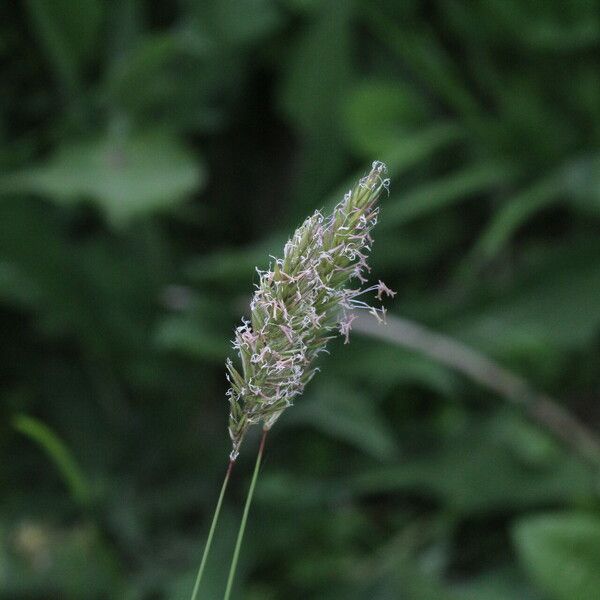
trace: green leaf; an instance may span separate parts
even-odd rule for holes
[[[30,307],[34,307],[42,294],[34,282],[21,271],[17,266],[10,262],[0,260],[0,300],[18,305]]]
[[[589,299],[600,297],[600,249],[597,244],[576,243],[572,240],[561,247],[545,248],[543,263],[523,271],[503,294],[496,293],[494,298],[479,310],[472,310],[463,317],[453,320],[448,329],[451,334],[475,346],[500,355],[518,352],[523,348],[533,349],[542,352],[549,346],[560,349],[581,347],[592,340],[600,327],[600,304]]]
[[[423,81],[435,92],[460,113],[466,115],[471,118],[479,112],[478,105],[471,92],[462,80],[460,71],[453,62],[451,57],[437,40],[433,31],[423,28],[420,32],[407,27],[403,29],[376,7],[369,5],[365,13],[369,25],[377,37],[384,43],[407,65],[414,75]]]
[[[75,91],[78,87],[82,68],[96,46],[104,8],[99,0],[80,0],[73,2],[66,0],[54,0],[50,2],[42,0],[27,0],[26,4],[34,32],[39,39],[58,77],[70,91]]]
[[[600,28],[596,18],[595,5],[587,0],[571,0],[563,2],[525,3],[518,0],[489,0],[477,4],[453,2],[443,3],[440,7],[444,12],[445,19],[461,38],[500,47],[509,48],[513,51],[545,50],[554,56],[559,52],[570,52],[595,44],[600,36]]]
[[[3,189],[14,192],[39,193],[61,204],[71,204],[89,199],[96,203],[114,226],[122,226],[136,218],[171,208],[180,200],[195,190],[203,183],[204,173],[199,161],[175,139],[167,136],[147,135],[124,139],[105,138],[85,143],[64,146],[43,165],[26,170],[8,177],[0,184]]]
[[[370,340],[361,339],[361,333],[357,332],[351,344],[343,349],[344,355],[344,361],[337,361],[333,359],[325,364],[324,368],[334,370],[338,376],[344,380],[357,380],[366,382],[370,389],[388,392],[400,386],[411,386],[418,385],[442,395],[451,395],[455,390],[457,381],[456,376],[444,367],[413,352],[406,351],[391,345],[378,343]]]
[[[227,54],[214,44],[207,32],[189,29],[141,35],[132,46],[118,55],[112,62],[105,78],[103,93],[108,103],[126,116],[134,126],[142,130],[146,127],[152,128],[159,122],[164,130],[189,133],[193,131],[213,131],[222,124],[226,116],[230,96],[234,89],[233,82],[238,82],[243,73],[243,63],[236,54]]]
[[[295,47],[281,92],[281,102],[285,111],[299,128],[315,136],[321,135],[322,129],[338,128],[342,102],[349,87],[350,69],[350,26],[351,3],[327,2]]]
[[[525,508],[543,503],[572,502],[576,500],[593,498],[594,484],[590,471],[576,459],[564,453],[556,445],[541,457],[534,457],[535,465],[530,454],[523,455],[522,441],[516,446],[507,432],[501,412],[486,420],[474,421],[457,429],[453,435],[447,434],[444,439],[427,442],[423,438],[419,444],[429,447],[424,455],[413,458],[404,457],[399,464],[366,471],[346,481],[346,488],[358,494],[377,494],[401,491],[417,491],[425,497],[433,498],[461,515],[481,514],[491,511]]]
[[[358,86],[349,95],[343,107],[344,125],[351,143],[361,155],[366,157],[379,156],[388,151],[408,132],[416,127],[423,127],[426,115],[423,99],[411,88],[398,82],[382,81],[371,81]]]
[[[209,24],[209,32],[230,44],[246,44],[254,42],[273,32],[281,22],[281,17],[277,4],[269,0],[214,0],[210,2],[195,3],[196,8],[200,13],[199,17],[204,22]]]
[[[218,282],[223,285],[239,286],[241,281],[243,289],[248,289],[247,284],[251,280],[256,267],[267,266],[269,253],[275,248],[282,247],[287,239],[286,233],[272,235],[267,239],[240,249],[228,249],[194,257],[191,258],[185,268],[186,275],[194,280],[204,284]]]
[[[497,255],[517,230],[522,225],[540,211],[558,200],[563,189],[558,178],[554,175],[541,180],[504,202],[500,210],[495,213],[491,222],[475,245],[472,253],[479,260],[487,261]]]
[[[518,572],[516,567],[512,567],[489,571],[487,570],[473,578],[455,585],[453,589],[458,593],[461,600],[516,600],[542,600],[539,596],[525,580],[525,577]]]
[[[438,152],[460,139],[462,135],[461,129],[451,122],[436,122],[426,127],[402,137],[395,139],[394,143],[387,149],[370,155],[370,157],[376,156],[388,166],[388,176],[393,180],[399,177],[405,172],[432,158]],[[331,209],[337,204],[354,182],[365,174],[366,165],[344,181],[343,185],[337,186],[334,192],[328,195],[325,205]]]
[[[552,600],[590,600],[597,597],[600,592],[600,517],[590,514],[571,512],[538,515],[520,520],[514,527],[513,536],[521,562],[532,580],[540,586]]]
[[[326,434],[350,444],[379,460],[390,460],[397,455],[398,449],[392,433],[372,399],[340,381],[321,382],[310,398],[304,399],[284,421],[289,426],[293,424],[309,424]]]
[[[18,415],[13,422],[14,428],[31,439],[41,447],[55,465],[65,481],[74,499],[84,505],[88,502],[90,495],[90,488],[86,478],[66,444],[48,427],[37,419],[24,415]]]
[[[161,349],[197,359],[202,359],[222,364],[229,348],[226,337],[220,332],[215,331],[205,322],[190,315],[174,315],[166,318],[160,322],[155,333],[155,343]]]
[[[574,161],[567,166],[564,173],[565,181],[565,188],[574,207],[579,210],[585,215],[589,215],[597,217],[600,215],[600,155],[592,155]]]
[[[182,60],[184,53],[183,36],[161,33],[163,34],[148,35],[138,40],[135,46],[113,63],[108,71],[106,92],[114,103],[126,108],[130,112],[140,103],[148,103],[147,95],[160,94],[164,96],[167,90],[158,90],[160,84],[168,83],[168,78],[159,76],[166,70],[173,67],[176,60]],[[198,51],[199,39],[195,39],[197,53]],[[144,94],[139,93],[139,89],[144,89]],[[205,40],[202,48],[209,43]]]
[[[280,106],[303,142],[303,162],[296,186],[295,200],[303,214],[315,197],[319,197],[326,193],[337,180],[344,164],[344,148],[341,121],[342,102],[351,86],[352,76],[352,64],[351,60],[353,40],[351,26],[353,2],[325,2],[293,46],[285,68],[279,96]]]
[[[389,228],[400,225],[467,199],[474,194],[486,191],[506,182],[511,176],[511,170],[499,164],[479,164],[474,166],[469,166],[462,170],[443,178],[424,185],[411,192],[401,194],[398,199],[389,201],[385,208],[385,217],[381,222],[381,228]]]

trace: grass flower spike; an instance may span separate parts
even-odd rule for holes
[[[363,289],[369,269],[367,259],[372,244],[371,231],[377,221],[379,195],[389,187],[385,164],[375,161],[368,175],[361,179],[353,190],[349,191],[328,217],[317,211],[304,222],[285,245],[283,258],[274,258],[267,271],[258,270],[259,281],[250,306],[252,316],[236,329],[233,345],[239,355],[240,367],[236,368],[231,360],[227,360],[230,410],[229,431],[232,442],[231,461],[236,459],[245,434],[251,425],[262,423],[265,430],[269,430],[282,413],[304,389],[318,369],[314,364],[315,358],[326,349],[327,342],[339,333],[348,341],[355,309],[366,309],[380,320],[384,319],[386,309],[373,307],[358,298],[368,292],[376,292],[377,298],[395,294],[381,282]],[[358,287],[352,287],[352,281],[358,281]]]

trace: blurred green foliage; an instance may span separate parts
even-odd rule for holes
[[[177,2],[29,0],[0,7],[0,375],[0,598],[69,598],[186,599],[191,588],[228,453],[224,368],[229,340],[249,298],[256,265],[264,265],[308,211],[332,203],[375,158],[389,162],[392,184],[375,237],[372,275],[399,291],[390,311],[423,322],[485,352],[555,397],[593,428],[600,425],[600,5],[596,0],[352,1],[318,0],[181,0]],[[498,397],[423,357],[356,335],[349,347],[336,344],[306,396],[277,426],[271,436],[244,547],[236,597],[251,600],[297,599],[444,600],[593,600],[600,597],[600,513],[598,473]],[[207,575],[206,599],[220,597],[252,460],[252,438],[237,464]]]

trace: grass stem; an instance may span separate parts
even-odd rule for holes
[[[230,477],[234,462],[230,460],[214,513],[207,540],[204,550],[199,569],[196,578],[191,598],[191,600],[197,600],[198,593],[203,574],[211,546],[217,522],[219,517],[224,496]]]
[[[256,482],[259,471],[262,458],[264,452],[265,442],[268,430],[264,429],[258,452],[253,475],[247,497],[233,555],[224,596],[222,600],[229,600],[232,588],[245,529]]]

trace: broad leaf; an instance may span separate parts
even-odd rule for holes
[[[522,564],[534,582],[540,586],[552,600],[590,600],[600,595],[600,516],[591,514],[566,512],[551,514],[539,515],[519,520],[514,529],[514,539]]]
[[[152,135],[133,138],[116,139],[106,138],[79,144],[66,145],[44,164],[13,175],[4,180],[2,187],[15,192],[39,193],[59,203],[71,204],[89,199],[96,203],[114,225],[122,226],[135,218],[171,208],[179,201],[200,186],[203,181],[203,170],[199,161],[173,138]]]

